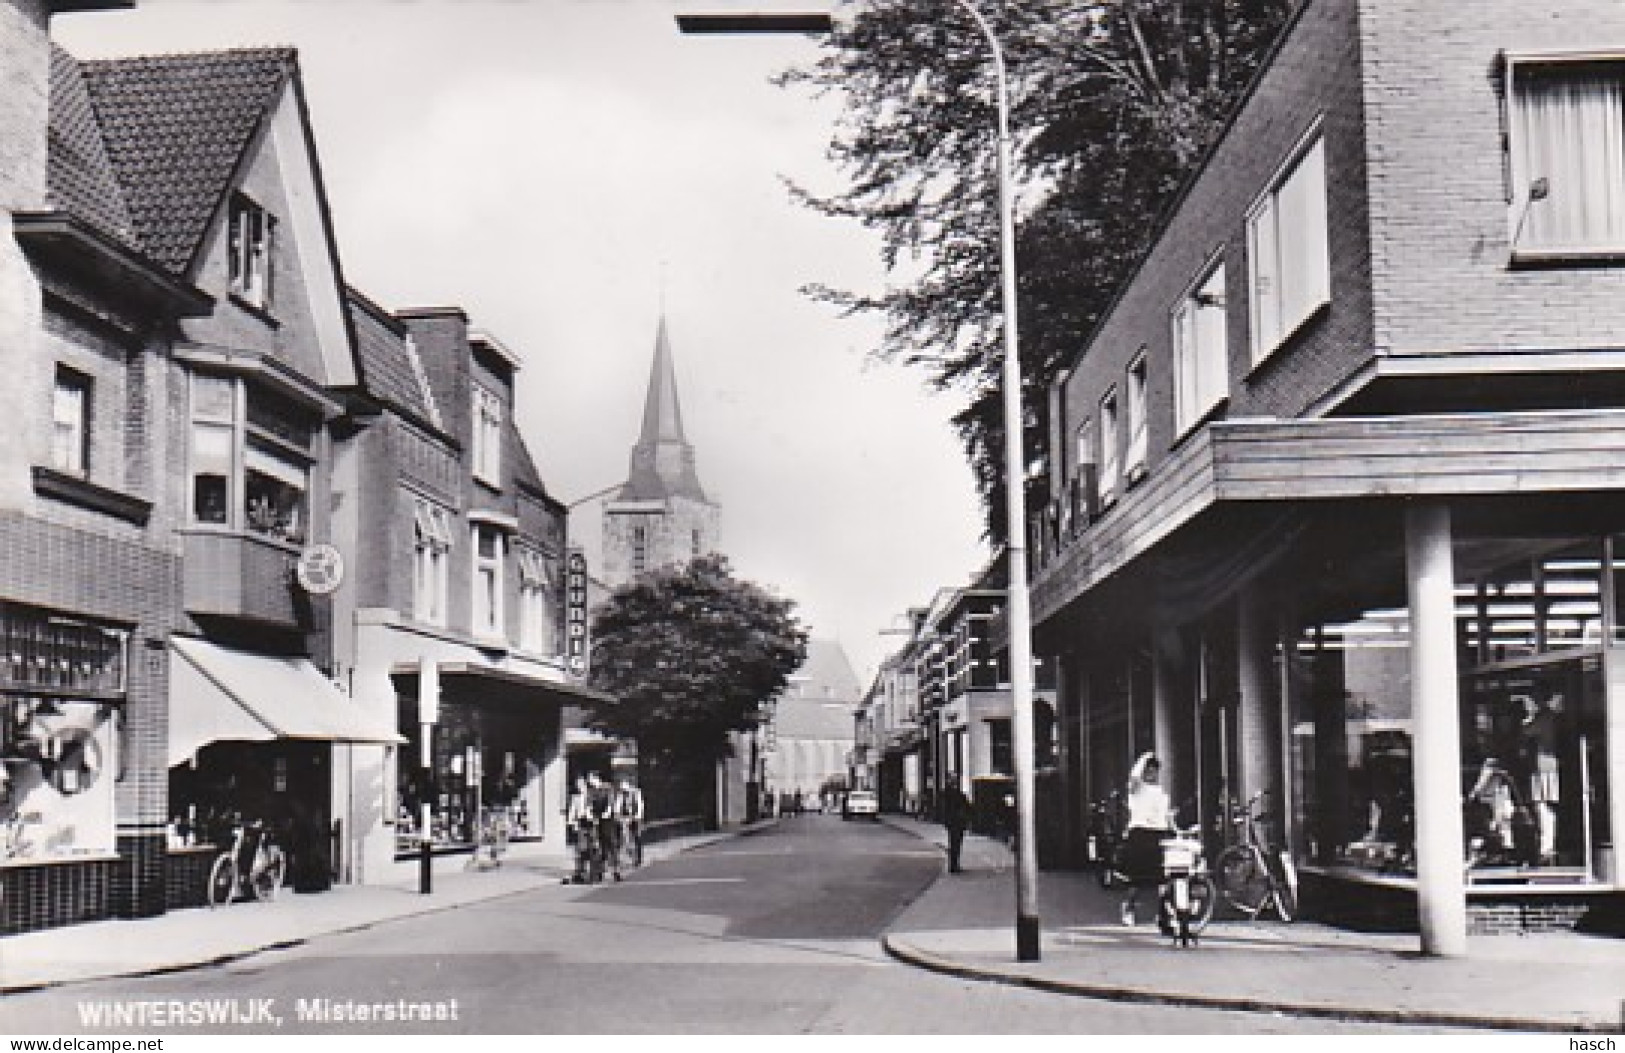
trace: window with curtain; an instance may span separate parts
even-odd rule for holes
[[[1511,241],[1514,252],[1559,254],[1625,251],[1625,58],[1609,62],[1513,63],[1510,96]]]
[[[1100,437],[1099,445],[1100,461],[1099,488],[1103,504],[1115,495],[1120,469],[1118,438],[1118,396],[1115,388],[1108,392],[1101,402],[1099,415]]]
[[[1225,277],[1223,267],[1218,266],[1208,273],[1175,309],[1172,321],[1175,373],[1175,408],[1176,428],[1182,435],[1228,395],[1228,355],[1225,304]]]
[[[561,650],[556,613],[558,606],[557,571],[543,553],[530,547],[519,547],[517,551],[520,607],[520,645],[523,649],[540,654],[553,655]]]
[[[1253,361],[1263,361],[1320,307],[1330,302],[1325,160],[1322,140],[1317,135],[1250,211],[1247,220]]]

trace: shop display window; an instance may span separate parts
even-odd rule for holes
[[[1412,769],[1412,722],[1409,676],[1409,618],[1402,608],[1373,609],[1352,620],[1310,625],[1300,632],[1288,657],[1291,689],[1291,760],[1297,787],[1295,823],[1301,854],[1311,863],[1351,867],[1391,875],[1414,874],[1414,807]]]
[[[542,777],[547,736],[531,717],[507,711],[504,706],[486,707],[456,702],[443,703],[433,733],[433,783],[415,760],[421,756],[421,725],[416,723],[415,702],[402,700],[402,732],[409,742],[401,747],[395,829],[398,851],[405,853],[419,849],[423,803],[431,804],[432,842],[438,849],[473,846],[482,824],[500,816],[513,839],[541,837],[543,817]]]
[[[1523,670],[1489,671],[1470,676],[1464,698],[1463,757],[1465,855],[1470,881],[1490,881],[1514,876],[1595,878],[1603,863],[1594,847],[1609,842],[1608,825],[1604,743],[1605,692],[1600,658],[1591,657]]]
[[[1613,541],[1523,541],[1516,556],[1506,555],[1510,543],[1500,542],[1496,561],[1476,560],[1472,545],[1458,567],[1458,637],[1463,658],[1462,728],[1464,856],[1469,882],[1605,880],[1612,865],[1603,846],[1609,844],[1605,736],[1607,697],[1603,642],[1618,635],[1605,625],[1605,600],[1611,584],[1601,570],[1612,562]]]
[[[0,863],[25,863],[90,855],[110,855],[115,851],[113,782],[116,772],[115,707],[107,703],[36,696],[0,695],[0,717],[4,733],[0,740]]]

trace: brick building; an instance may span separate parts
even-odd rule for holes
[[[1120,785],[1136,753],[1155,748],[1172,778],[1171,795],[1214,831],[1220,801],[1267,791],[1311,913],[1419,923],[1425,951],[1458,954],[1470,918],[1575,919],[1619,889],[1615,833],[1625,828],[1625,658],[1616,549],[1625,523],[1619,443],[1625,436],[1625,268],[1625,162],[1601,145],[1625,133],[1625,8],[1577,0],[1530,6],[1505,0],[1455,7],[1416,0],[1307,0],[1104,319],[1052,394],[1052,504],[1035,518],[1033,592],[1037,651],[1059,662],[1061,748],[1069,779],[1070,837],[1079,844],[1085,804]],[[1476,801],[1482,778],[1509,787],[1493,805]]]
[[[330,514],[344,491],[332,474],[344,406],[332,392],[357,383],[337,261],[293,53],[278,49],[79,63],[49,42],[49,17],[62,10],[129,5],[12,1],[0,6],[0,44],[10,79],[1,113],[7,237],[0,239],[5,406],[17,437],[0,456],[0,621],[6,642],[0,816],[5,829],[0,927],[9,932],[113,914],[144,915],[199,900],[220,829],[207,820],[238,812],[276,825],[292,851],[295,879],[313,888],[326,883],[334,742],[395,740],[336,688],[331,590],[295,567],[352,545]]]
[[[454,308],[409,309],[390,314],[353,291],[351,303],[365,379],[357,401],[356,432],[348,447],[357,487],[358,543],[348,647],[354,695],[374,717],[395,727],[407,743],[396,753],[358,745],[352,835],[346,857],[358,882],[394,877],[397,858],[415,859],[425,803],[429,804],[436,851],[466,852],[484,819],[500,818],[516,843],[530,850],[563,856],[565,787],[564,709],[570,703],[602,699],[566,673],[563,629],[566,508],[547,493],[516,422],[514,380],[519,356]],[[422,675],[426,664],[439,688],[428,770],[422,765]],[[385,787],[382,802],[365,792],[372,784]]]
[[[0,811],[0,933],[198,904],[235,819],[262,820],[288,852],[289,878],[300,891],[393,877],[396,853],[418,830],[397,820],[428,803],[437,848],[466,852],[482,817],[499,813],[540,851],[563,852],[563,705],[589,696],[563,670],[564,507],[547,494],[514,421],[516,355],[453,308],[388,313],[345,285],[293,50],[269,48],[81,62],[50,43],[52,14],[130,4],[2,0],[0,50],[8,80],[0,111],[0,363],[9,379],[0,398],[17,437],[0,451]],[[420,671],[437,673],[439,714],[428,772],[418,765]]]

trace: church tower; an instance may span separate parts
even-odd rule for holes
[[[610,587],[617,587],[659,567],[683,563],[718,550],[719,507],[707,497],[697,477],[694,448],[685,437],[665,316],[660,317],[640,435],[631,452],[628,479],[603,508],[603,578]]]

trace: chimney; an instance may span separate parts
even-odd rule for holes
[[[13,214],[44,209],[46,200],[51,51],[49,31],[51,16],[63,11],[134,7],[134,0],[0,0],[0,369],[11,381],[0,387],[0,419],[24,423],[25,431],[32,432],[50,393],[48,373],[37,352],[42,332],[42,304],[38,280],[13,235]],[[0,453],[0,508],[27,508],[32,501],[30,452],[46,438],[28,433],[25,441],[6,443]]]
[[[47,132],[49,113],[50,63],[49,21],[52,7],[43,0],[0,0],[0,211],[7,213],[40,209],[45,201]]]

